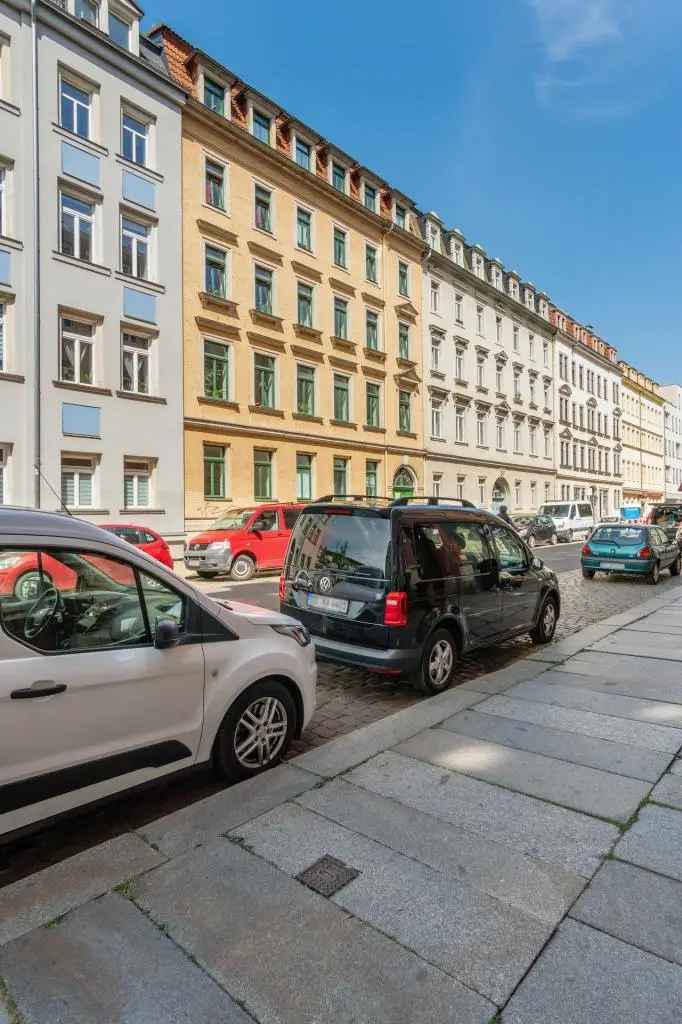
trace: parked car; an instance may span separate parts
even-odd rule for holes
[[[587,502],[575,501],[548,502],[540,506],[537,514],[552,518],[560,540],[571,542],[589,534],[596,524],[592,505]]]
[[[195,570],[200,577],[206,579],[214,578],[221,573],[229,573],[234,580],[241,581],[250,580],[258,570],[277,570],[282,567],[293,526],[305,504],[275,504],[271,503],[228,510],[203,532],[191,538],[185,547],[184,560],[187,569]]]
[[[654,505],[650,510],[647,517],[647,522],[664,530],[669,539],[674,539],[682,546],[682,503],[669,502],[667,503]]]
[[[14,836],[41,821],[206,762],[229,780],[250,777],[277,763],[311,718],[315,702],[316,668],[313,646],[305,629],[295,619],[241,603],[222,604],[211,600],[151,557],[96,526],[66,515],[0,508],[0,565],[15,559],[33,561],[38,580],[29,597],[4,585],[0,598],[0,837]]]
[[[174,566],[174,560],[169,545],[159,533],[147,526],[140,526],[132,524],[102,524],[102,528],[144,551],[172,570]]]
[[[398,500],[385,504],[367,499],[361,502],[323,501],[307,506],[295,525],[280,583],[280,609],[303,623],[314,638],[318,659],[361,667],[389,676],[411,676],[427,693],[437,693],[449,687],[460,654],[527,632],[540,644],[552,640],[561,606],[557,578],[505,522],[465,501],[439,504],[438,499]]]
[[[581,551],[582,574],[585,579],[593,579],[597,571],[613,574],[631,574],[645,577],[654,586],[659,582],[661,570],[669,569],[672,576],[680,576],[682,555],[675,539],[670,539],[661,527],[620,524],[601,526],[595,530]]]
[[[558,534],[553,521],[549,516],[539,515],[518,515],[512,517],[512,522],[517,532],[526,542],[532,548],[539,544],[556,544],[558,540]]]

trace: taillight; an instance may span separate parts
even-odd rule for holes
[[[384,624],[388,626],[399,627],[403,627],[407,625],[407,611],[408,605],[406,592],[389,592],[386,596],[385,602],[384,619]]]
[[[590,556],[593,554],[592,550],[589,545],[590,544],[584,544],[581,550],[581,554],[584,556]]]
[[[639,554],[638,552],[638,557],[642,559],[650,559],[653,553],[651,548],[647,545],[640,549]]]
[[[286,588],[286,580],[284,575],[280,575],[279,582],[278,594],[280,602],[284,601]]]

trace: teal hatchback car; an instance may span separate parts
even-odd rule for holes
[[[659,582],[661,570],[669,569],[672,576],[680,575],[682,564],[682,555],[676,541],[670,539],[664,530],[656,526],[617,524],[600,526],[596,529],[582,548],[581,555],[582,574],[585,579],[593,579],[597,571],[613,574],[635,575],[646,578],[648,583],[655,585]]]

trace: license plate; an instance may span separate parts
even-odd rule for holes
[[[323,611],[337,612],[343,614],[347,613],[349,601],[341,599],[309,593],[307,602],[309,607]]]
[[[189,557],[186,559],[186,563],[191,566],[199,564],[201,561],[201,559],[197,557]]]
[[[607,561],[602,561],[600,564],[602,569],[619,570],[625,570],[625,562]]]

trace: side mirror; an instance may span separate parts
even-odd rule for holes
[[[250,532],[262,532],[265,528],[265,524],[263,520],[259,519],[254,522],[250,528]]]
[[[180,636],[180,629],[179,625],[175,620],[169,619],[161,619],[156,624],[156,628],[154,640],[154,645],[156,649],[166,649],[174,646],[178,643]]]
[[[534,557],[532,563],[532,567],[537,570],[544,568],[544,563],[539,557]]]

